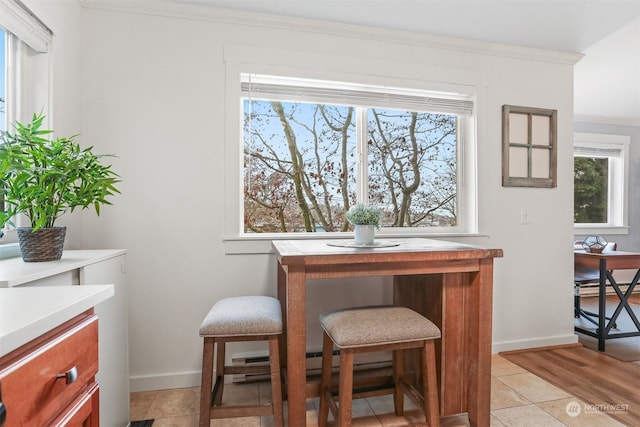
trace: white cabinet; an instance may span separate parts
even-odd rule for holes
[[[128,333],[128,310],[125,281],[125,255],[120,255],[80,268],[80,285],[89,285],[109,283],[115,285],[115,293],[114,297],[96,306],[95,312],[100,320],[99,327],[100,346],[99,351],[99,370],[96,376],[97,381],[100,386],[100,427],[125,426],[129,423],[129,386]]]
[[[0,287],[28,287],[109,284],[113,284],[115,293],[113,297],[95,306],[95,312],[99,319],[99,369],[96,378],[100,388],[99,394],[100,402],[100,427],[121,427],[129,424],[129,373],[128,350],[128,306],[126,294],[125,250],[72,250],[65,251],[61,260],[41,263],[25,263],[19,258],[0,260]]]

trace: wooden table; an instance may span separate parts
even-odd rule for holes
[[[617,251],[612,251],[600,253],[588,253],[583,250],[575,250],[574,255],[575,271],[597,271],[599,291],[598,296],[598,326],[595,331],[576,326],[575,331],[597,338],[599,351],[605,351],[605,339],[620,338],[635,336],[640,336],[640,322],[633,311],[629,304],[629,299],[640,278],[640,253]],[[637,330],[614,333],[610,332],[624,308],[631,318]],[[613,270],[628,270],[626,269],[636,270],[634,277],[624,293],[622,291],[612,274]],[[607,323],[606,318],[606,292],[607,282],[614,290],[620,301]]]
[[[426,239],[394,239],[380,239],[375,242],[395,242],[398,246],[379,248],[348,248],[329,246],[327,240],[286,240],[272,242],[278,264],[278,297],[282,303],[286,341],[281,344],[282,359],[287,371],[288,423],[297,427],[306,425],[306,398],[318,395],[317,384],[308,384],[306,374],[306,283],[308,279],[325,279],[364,276],[394,276],[394,304],[406,306],[424,314],[441,328],[442,338],[437,341],[440,405],[442,416],[468,412],[471,426],[489,426],[490,419],[491,343],[493,258],[502,256],[502,250]]]

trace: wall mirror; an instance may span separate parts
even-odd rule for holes
[[[502,186],[538,187],[547,188],[556,187],[557,183],[557,110],[507,105],[503,105],[502,126],[503,149],[502,158]]]

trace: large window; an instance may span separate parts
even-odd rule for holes
[[[348,231],[350,226],[345,219],[345,211],[355,203],[361,202],[378,207],[382,213],[382,226],[395,229],[418,228],[433,230],[464,230],[462,218],[470,210],[468,206],[461,207],[463,184],[461,169],[463,137],[471,122],[473,106],[470,96],[368,86],[315,80],[291,79],[260,75],[242,75],[242,99],[244,154],[244,233],[331,232]]]
[[[577,228],[625,228],[627,224],[627,194],[629,137],[614,135],[576,133],[574,139],[574,222]]]

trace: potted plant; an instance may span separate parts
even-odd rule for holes
[[[356,244],[363,245],[370,245],[374,243],[375,239],[375,229],[379,228],[380,216],[380,211],[376,208],[364,205],[360,203],[353,206],[346,212],[346,217],[349,222],[354,225],[354,239]]]
[[[4,132],[1,136],[0,157],[0,175],[4,208],[0,213],[0,227],[13,223],[13,218],[19,214],[24,214],[30,222],[30,227],[18,227],[17,231],[22,259],[28,262],[57,260],[61,258],[66,227],[56,227],[55,222],[64,212],[93,207],[98,216],[102,204],[111,204],[106,198],[120,192],[115,185],[120,182],[119,177],[109,166],[101,163],[102,157],[111,155],[97,155],[92,152],[92,147],[82,149],[75,140],[76,136],[68,137],[47,138],[54,131],[41,129],[45,116],[34,114],[31,123],[25,124],[18,122],[14,123],[15,133]]]

